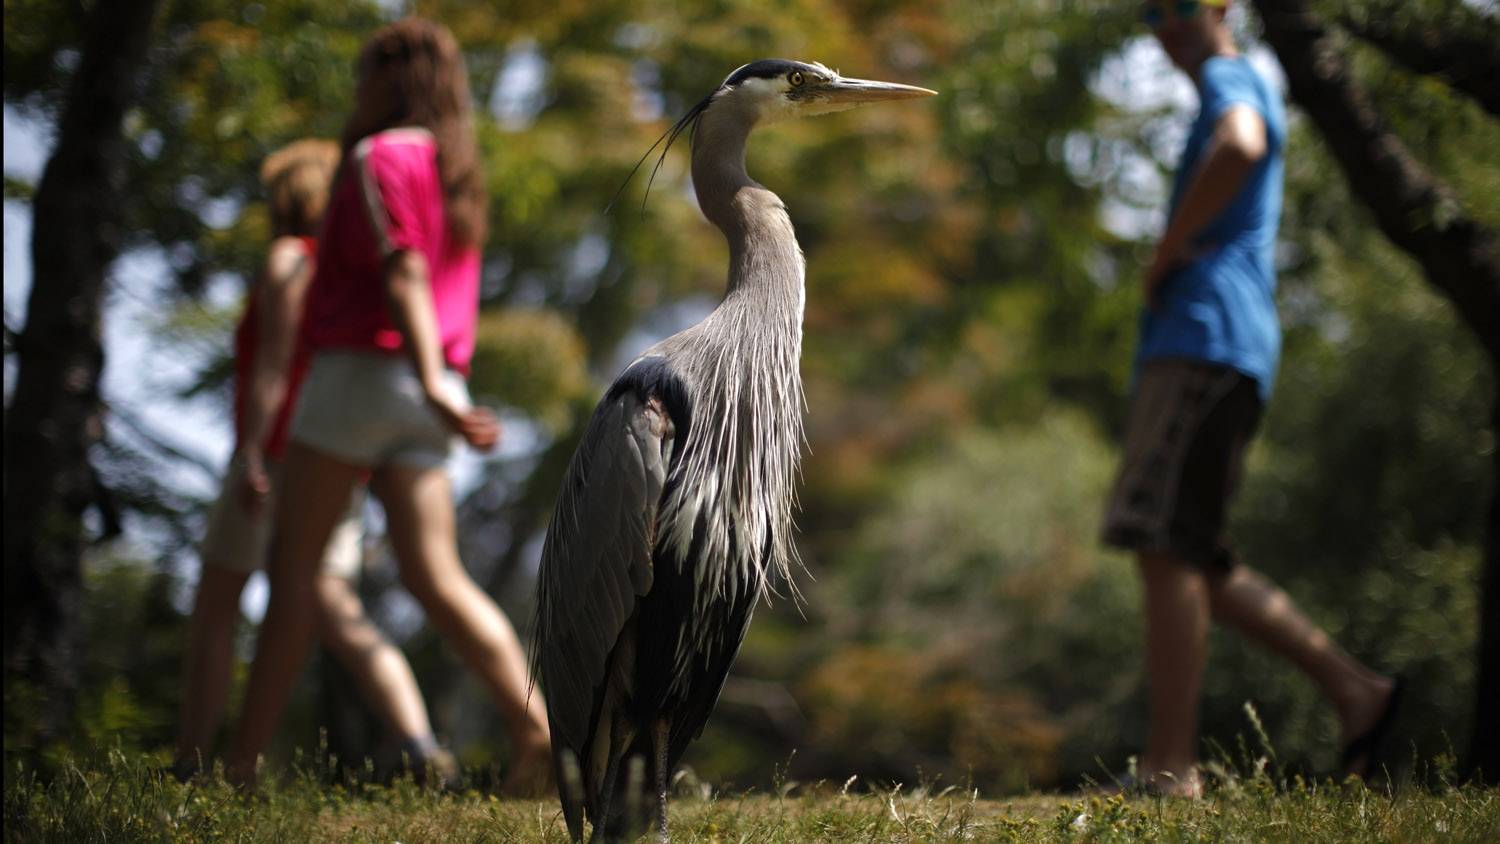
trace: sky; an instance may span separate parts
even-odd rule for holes
[[[118,404],[161,429],[181,431],[184,436],[178,443],[186,450],[220,464],[228,455],[220,433],[226,429],[220,413],[205,402],[170,402],[146,401],[192,376],[194,362],[179,355],[160,354],[150,329],[157,316],[156,303],[173,282],[167,263],[159,253],[139,250],[123,255],[112,269],[103,325],[106,360],[102,389],[107,402]],[[4,205],[4,309],[6,325],[18,329],[22,324],[32,281],[30,249],[31,219],[29,204],[7,199]],[[36,184],[53,140],[48,127],[19,113],[7,104],[4,109],[4,176]],[[190,492],[211,493],[214,479],[190,472],[180,479]],[[13,360],[6,359],[5,392],[7,403],[13,386]],[[233,291],[217,288],[210,291],[210,303],[219,304]]]

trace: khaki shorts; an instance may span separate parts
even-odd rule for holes
[[[200,550],[204,564],[237,572],[250,573],[264,568],[269,552],[276,492],[280,483],[281,467],[279,463],[268,463],[271,491],[263,508],[254,513],[247,511],[240,502],[240,488],[245,469],[236,461],[232,461],[225,477],[220,495],[210,511],[207,528]],[[352,496],[349,510],[335,527],[323,556],[321,574],[353,579],[359,575],[362,559],[362,506],[365,492],[361,485]]]
[[[358,351],[326,350],[313,355],[290,428],[290,440],[359,467],[374,468],[392,464],[421,469],[442,467],[460,442],[429,404],[411,362],[405,355]],[[444,386],[452,398],[466,407],[471,405],[464,377],[450,369],[444,373]]]

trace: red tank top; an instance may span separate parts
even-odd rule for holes
[[[243,441],[245,411],[254,358],[259,345],[259,333],[256,291],[252,290],[235,333],[234,344],[235,385],[234,396],[234,423],[237,444]],[[267,457],[279,460],[285,452],[291,416],[296,406],[296,399],[307,370],[310,357],[304,344],[298,339],[288,377],[286,394],[280,407],[276,410],[270,430],[263,447]],[[317,261],[317,240],[311,237],[299,237],[309,261]]]

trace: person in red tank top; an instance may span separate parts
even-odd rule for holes
[[[341,152],[332,141],[303,140],[270,155],[261,169],[275,238],[269,246],[265,269],[250,293],[234,337],[235,386],[233,408],[236,443],[220,497],[212,509],[200,552],[203,564],[190,623],[174,773],[185,780],[200,770],[210,750],[227,697],[232,661],[232,642],[241,594],[251,573],[264,567],[270,545],[271,513],[292,415],[308,366],[308,349],[297,340],[305,296],[316,267],[318,241],[310,235],[319,224]],[[353,587],[359,572],[363,489],[347,500],[342,519],[323,551],[315,592],[322,616],[321,639],[355,678],[377,712],[402,742],[404,751],[425,777],[428,761],[446,782],[457,774],[450,755],[436,746],[423,700],[408,662],[368,619]]]
[[[233,410],[237,452],[243,454],[246,441],[246,419],[260,346],[262,297],[258,289],[247,297],[245,307],[234,336],[234,387]],[[280,404],[261,449],[265,458],[278,461],[284,456],[288,430],[298,390],[306,373],[308,356],[305,348],[298,347],[294,351],[284,377],[285,400],[266,402],[272,405]],[[309,280],[316,262],[318,242],[313,236],[290,236],[278,237],[271,247],[270,263],[291,262],[291,273],[303,275]],[[277,371],[277,361],[268,361],[263,369],[273,373]],[[287,254],[281,257],[276,254],[283,251]]]
[[[409,17],[377,31],[361,49],[355,105],[342,134],[344,157],[325,218],[317,274],[311,286],[301,338],[311,354],[298,408],[293,415],[269,568],[272,590],[227,768],[233,782],[253,784],[257,760],[277,727],[312,642],[326,620],[312,596],[318,556],[338,518],[337,504],[365,473],[382,505],[403,583],[423,607],[428,619],[479,677],[506,720],[511,749],[505,790],[531,790],[544,783],[551,770],[550,734],[542,700],[530,687],[524,651],[507,617],[466,571],[458,553],[453,493],[444,462],[460,439],[481,450],[494,446],[501,432],[495,416],[469,402],[465,380],[473,348],[485,214],[484,178],[470,115],[471,103],[462,56],[450,31],[430,21]]]

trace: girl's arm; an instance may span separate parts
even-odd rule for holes
[[[451,430],[461,435],[472,447],[486,450],[498,442],[500,430],[498,420],[487,409],[467,407],[453,400],[443,389],[444,360],[439,339],[439,331],[429,285],[428,267],[424,257],[414,250],[396,250],[386,260],[383,282],[392,322],[403,337],[403,345],[417,373],[427,399]]]

